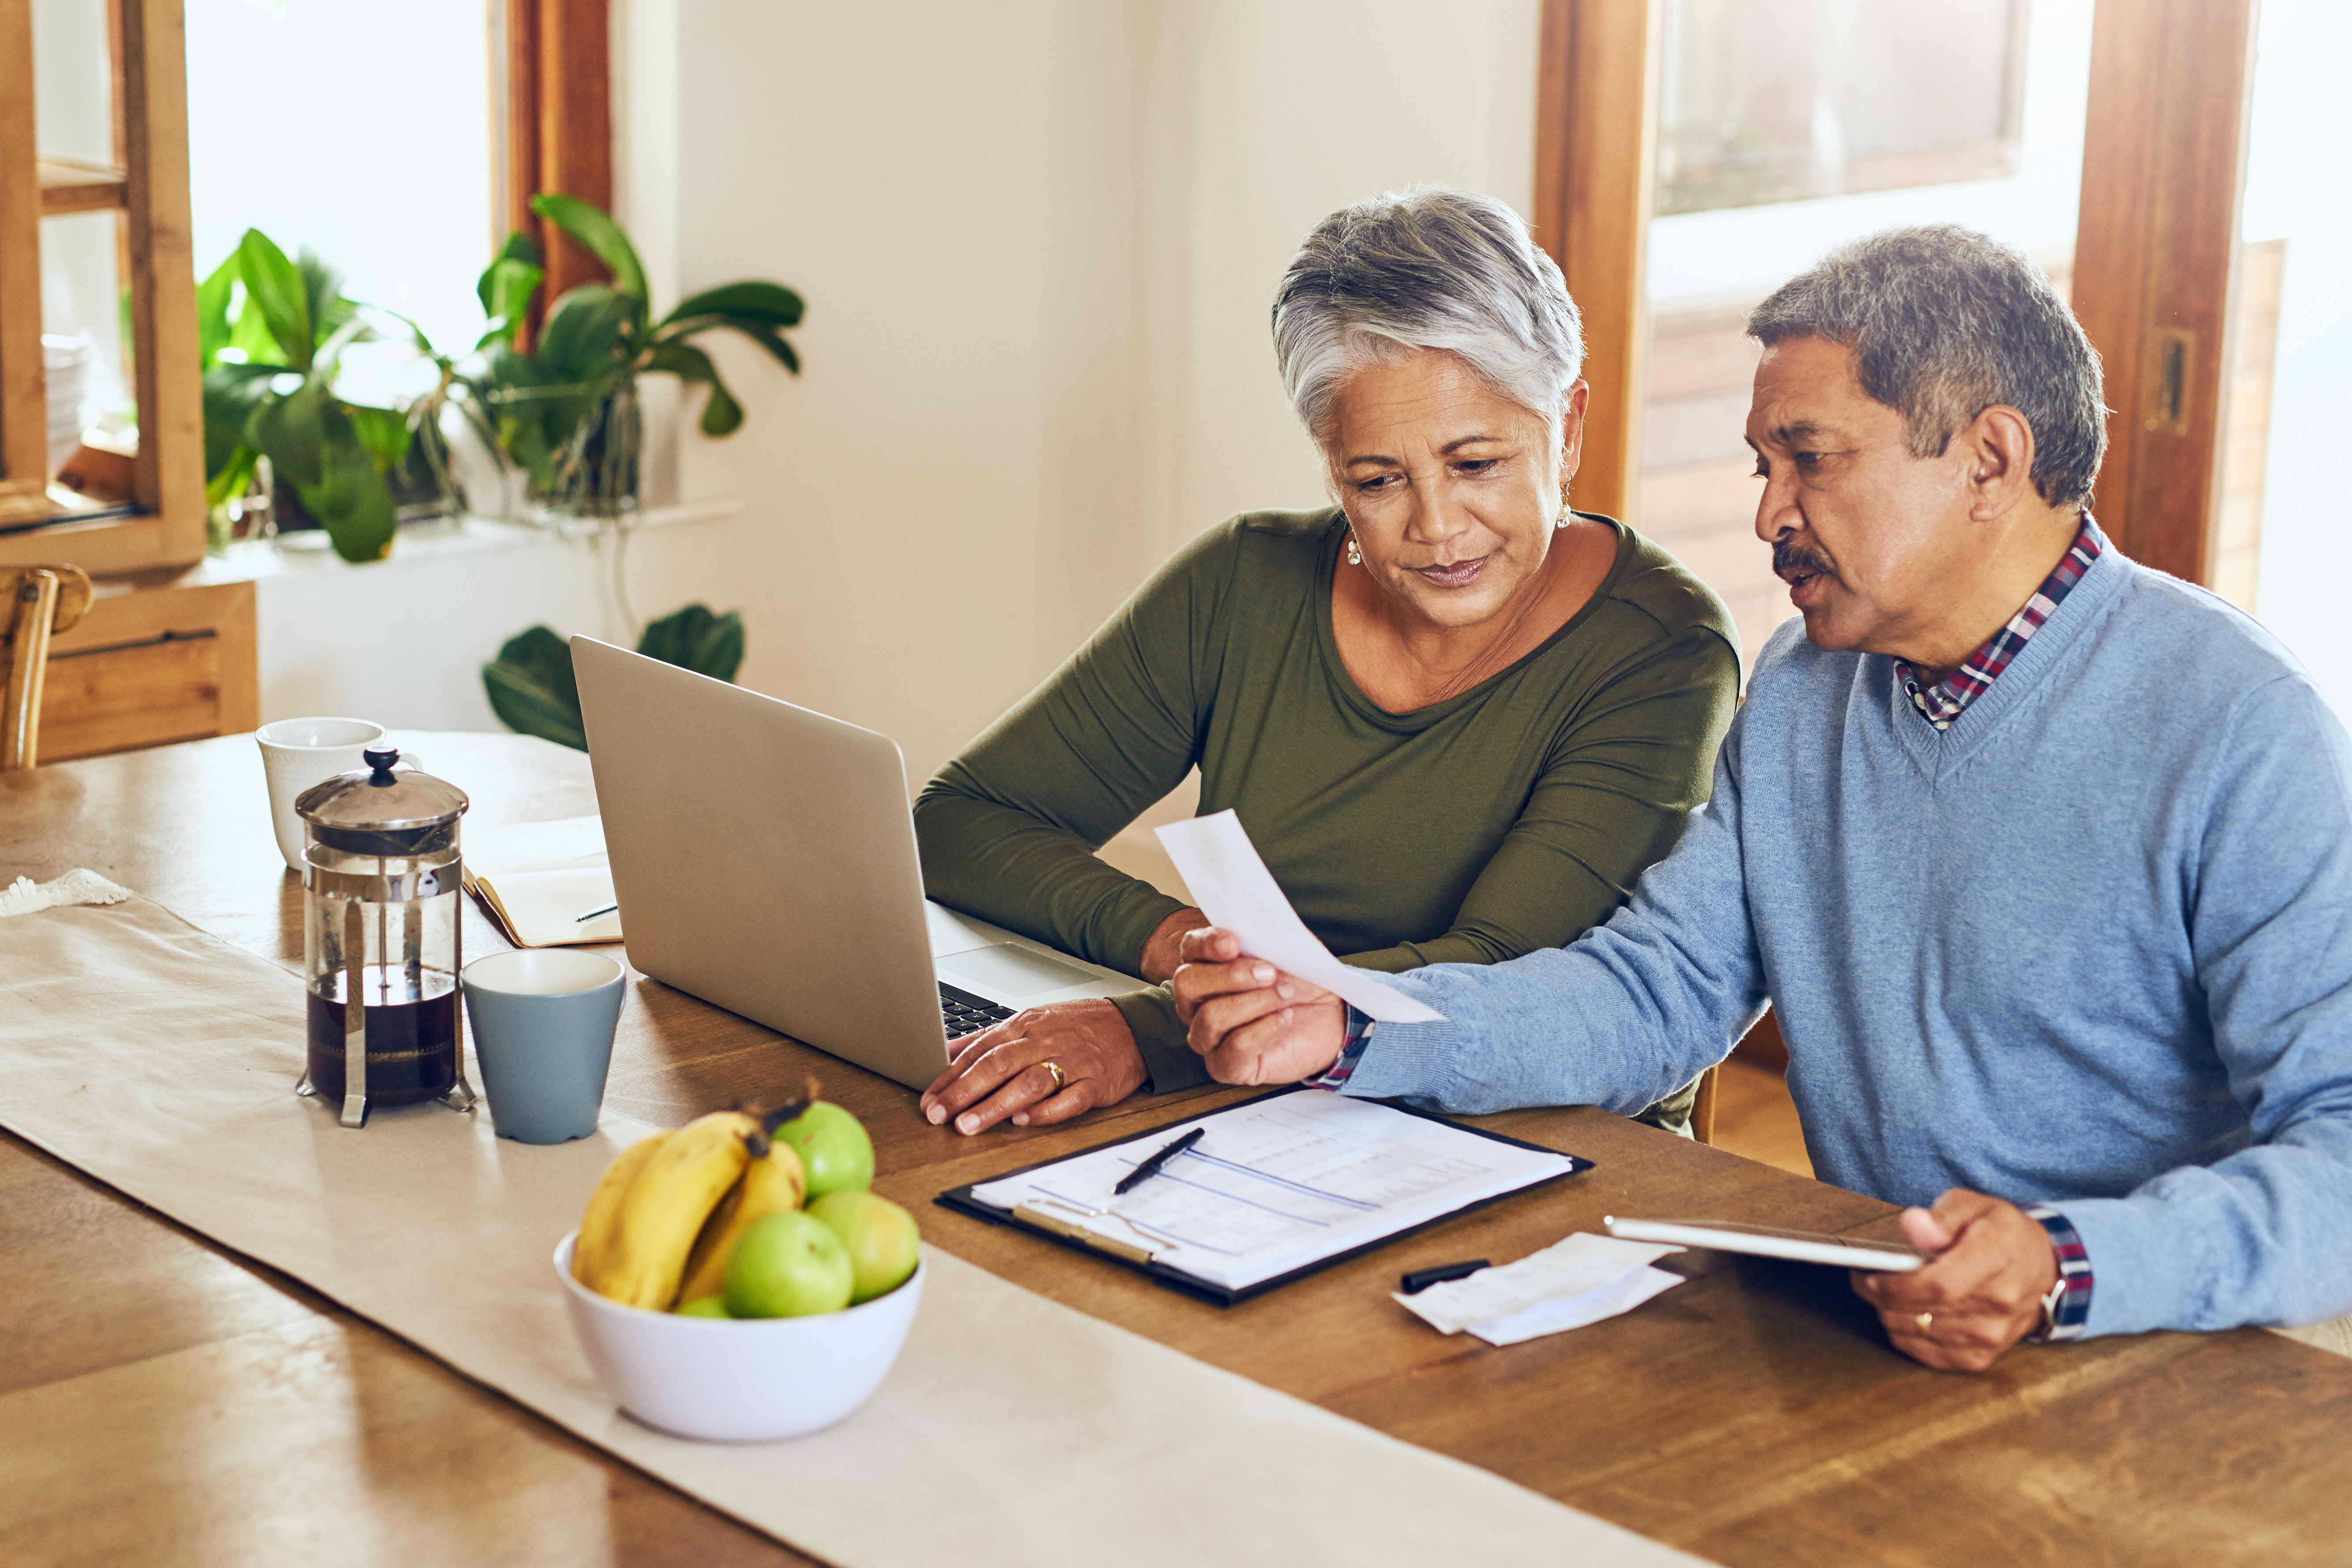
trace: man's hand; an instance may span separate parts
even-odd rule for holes
[[[1345,1031],[1345,1008],[1339,996],[1258,961],[1242,958],[1239,942],[1231,932],[1211,926],[1186,932],[1181,941],[1181,963],[1172,979],[1178,1016],[1188,1025],[1188,1044],[1203,1058],[1213,1077],[1227,1084],[1252,1085],[1298,1081],[1324,1070],[1339,1057]]]
[[[1876,1308],[1895,1349],[1933,1368],[1975,1372],[1985,1370],[2021,1338],[2039,1327],[2042,1300],[2057,1281],[2056,1252],[2043,1226],[2012,1204],[1958,1187],[1943,1194],[1931,1209],[1907,1208],[1901,1218],[1905,1236],[1913,1246],[1932,1257],[1918,1271],[1907,1273],[1854,1271],[1852,1283],[1856,1293]]]
[[[1141,1086],[1147,1071],[1133,1037],[1118,1007],[1107,999],[1087,999],[1026,1009],[1010,1018],[950,1044],[951,1063],[919,1099],[919,1109],[933,1125],[953,1121],[958,1131],[972,1135],[1009,1118],[1017,1125],[1050,1125],[1124,1098]],[[1045,1064],[1049,1061],[1061,1069],[1061,1082]]]
[[[1208,926],[1208,917],[1197,909],[1187,908],[1171,913],[1161,921],[1147,940],[1139,954],[1135,973],[1155,985],[1170,980],[1181,961],[1180,947],[1183,934]]]

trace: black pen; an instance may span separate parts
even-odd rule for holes
[[[612,903],[590,910],[575,917],[575,923],[583,923],[617,911],[617,903]]]
[[[1492,1267],[1488,1259],[1479,1259],[1433,1267],[1403,1274],[1401,1279],[1401,1289],[1403,1294],[1416,1294],[1437,1284],[1466,1278],[1478,1271]]]
[[[1146,1159],[1133,1171],[1114,1185],[1114,1195],[1122,1195],[1145,1180],[1159,1173],[1169,1161],[1198,1142],[1203,1135],[1204,1128],[1196,1126],[1192,1131],[1178,1138]]]

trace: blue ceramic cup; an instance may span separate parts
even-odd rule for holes
[[[486,956],[466,965],[460,976],[478,1062],[497,1134],[528,1143],[548,1145],[594,1133],[627,973],[622,964],[602,954],[561,948],[516,950]]]

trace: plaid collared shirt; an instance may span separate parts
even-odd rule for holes
[[[2048,1328],[2029,1333],[2028,1339],[2039,1342],[2058,1342],[2081,1336],[2086,1325],[2093,1295],[2094,1277],[2086,1248],[2076,1230],[2059,1211],[2043,1204],[2024,1205],[2023,1212],[2041,1225],[2049,1237],[2057,1259],[2060,1289]]]
[[[2074,542],[2057,566],[2019,612],[1949,677],[1924,689],[1914,667],[1899,658],[1894,661],[1897,678],[1915,708],[1937,732],[1947,731],[1969,703],[1983,693],[2049,617],[2105,548],[2105,541],[2086,510]]]

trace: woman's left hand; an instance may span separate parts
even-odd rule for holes
[[[1009,1019],[950,1043],[950,1064],[921,1095],[918,1106],[935,1126],[952,1120],[958,1131],[972,1135],[1009,1118],[1017,1125],[1050,1125],[1124,1098],[1142,1086],[1147,1072],[1139,1048],[1120,1010],[1108,999],[1092,998],[1025,1009]],[[1060,1069],[1058,1080],[1046,1062]]]

